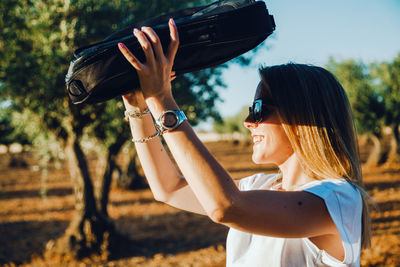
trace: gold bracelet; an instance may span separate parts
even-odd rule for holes
[[[124,114],[125,116],[125,120],[128,121],[129,119],[129,117],[134,118],[140,118],[147,114],[150,114],[150,111],[148,107],[142,112],[138,112],[125,110]]]
[[[156,133],[153,135],[149,137],[138,139],[132,139],[132,142],[137,143],[145,143],[150,140],[156,138],[158,135],[159,137],[160,132],[156,129]]]

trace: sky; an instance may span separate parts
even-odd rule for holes
[[[340,61],[351,58],[361,60],[367,63],[385,61],[391,61],[400,51],[400,0],[265,0],[269,13],[274,16],[276,27],[274,34],[267,38],[253,58],[251,66],[246,67],[230,64],[229,68],[223,72],[223,78],[228,87],[219,91],[224,103],[218,103],[217,107],[223,117],[231,116],[239,112],[243,107],[251,104],[259,78],[257,70],[260,65],[270,65],[283,64],[289,62],[303,63],[324,66],[330,57]],[[204,123],[198,128],[205,129],[210,129],[210,124]]]

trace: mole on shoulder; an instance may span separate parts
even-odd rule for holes
[[[303,204],[302,201],[299,201],[297,204],[300,206]]]

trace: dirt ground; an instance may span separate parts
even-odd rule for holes
[[[120,232],[132,239],[132,246],[119,248],[123,253],[118,257],[107,262],[100,259],[85,259],[81,261],[67,261],[63,259],[43,259],[42,253],[48,241],[57,237],[65,230],[74,211],[74,200],[71,182],[67,170],[50,166],[46,180],[35,160],[28,157],[28,167],[8,168],[8,155],[0,155],[0,266],[7,266],[188,266],[225,266],[225,243],[227,228],[212,222],[206,217],[183,212],[154,200],[151,193],[148,189],[133,191],[123,190],[113,187],[110,194],[109,213]],[[364,171],[364,177],[368,191],[379,206],[379,211],[372,211],[373,231],[372,248],[364,251],[361,260],[362,266],[400,266],[400,166],[388,167]],[[241,178],[259,172],[272,172],[274,167],[266,165],[256,165],[251,162],[251,146],[245,143],[218,142],[206,144],[216,157],[234,178]]]

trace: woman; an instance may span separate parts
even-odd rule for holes
[[[370,243],[369,216],[365,200],[367,195],[362,189],[362,178],[358,156],[358,149],[348,101],[343,89],[333,76],[324,69],[305,65],[291,64],[260,69],[261,81],[256,90],[254,102],[244,124],[251,132],[254,141],[252,158],[255,163],[274,163],[280,167],[280,173],[272,175],[258,174],[235,182],[199,140],[173,98],[170,84],[172,67],[179,43],[177,28],[171,18],[169,23],[171,40],[168,52],[164,55],[158,36],[151,28],[134,29],[134,34],[140,43],[146,56],[146,63],[140,62],[121,42],[118,48],[137,71],[142,89],[123,96],[131,127],[132,134],[141,163],[152,191],[156,199],[181,209],[209,216],[213,221],[231,227],[227,240],[227,266],[359,266],[361,245],[366,246]],[[178,173],[158,137],[160,130],[184,178]],[[156,128],[153,123],[152,115],[160,126]]]

